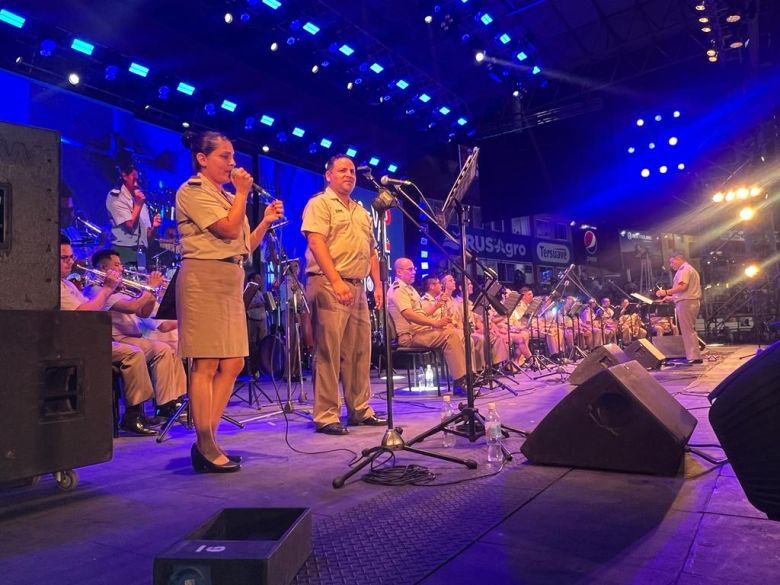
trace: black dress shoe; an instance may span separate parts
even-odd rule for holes
[[[350,432],[342,424],[338,423],[330,423],[332,424],[325,425],[316,429],[316,432],[332,435],[346,435]]]
[[[383,426],[387,425],[387,420],[378,417],[374,415],[372,415],[358,422],[349,423],[354,426],[360,425],[375,426]]]
[[[157,430],[152,429],[145,425],[141,417],[134,417],[129,419],[123,418],[119,426],[121,430],[140,436],[153,436],[158,434]]]
[[[161,417],[167,420],[175,414],[177,410],[181,407],[182,403],[180,399],[176,399],[157,406],[155,410],[155,414],[157,417]]]
[[[229,461],[236,463],[241,463],[242,461],[242,455],[222,453],[228,458]]]
[[[692,364],[702,364],[704,360],[700,359],[695,359],[693,360],[687,360],[687,363]]]
[[[191,457],[192,465],[195,471],[215,473],[226,473],[235,472],[241,469],[241,467],[237,462],[229,461],[223,464],[217,464],[210,461],[199,451],[196,444],[193,444],[191,450]]]

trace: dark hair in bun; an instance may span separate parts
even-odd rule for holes
[[[192,156],[193,166],[196,171],[199,171],[201,167],[196,158],[198,153],[202,153],[207,156],[216,149],[220,140],[230,141],[225,135],[219,132],[211,131],[206,131],[198,133],[188,130],[182,136],[182,144],[191,152]]]

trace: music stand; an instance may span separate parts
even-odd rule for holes
[[[476,177],[477,167],[477,162],[479,154],[479,147],[474,147],[472,151],[467,158],[447,197],[446,197],[438,218],[442,227],[446,228],[452,218],[452,214],[455,209],[460,203]]]
[[[180,405],[164,424],[159,434],[156,438],[156,443],[161,443],[173,425],[179,418],[183,411],[186,409],[186,419],[185,426],[191,430],[193,426],[189,402],[189,386],[190,378],[191,358],[187,358],[185,364],[185,377],[187,381],[187,392],[184,396]],[[154,319],[173,320],[177,319],[175,291],[179,270],[178,267],[171,278],[155,315]],[[221,418],[239,428],[244,428],[243,424],[237,420],[223,413]]]
[[[495,371],[492,362],[492,352],[489,316],[489,305],[493,307],[497,314],[504,316],[511,314],[511,310],[498,298],[503,288],[499,280],[495,279],[480,290],[473,304],[474,308],[481,307],[484,327],[484,344],[483,351],[485,359],[485,367],[482,374],[478,375],[474,383],[475,386],[487,386],[491,391],[495,385],[506,390],[517,396],[518,392],[495,378],[501,373]]]

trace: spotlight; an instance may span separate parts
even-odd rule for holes
[[[726,22],[731,23],[735,23],[741,20],[741,16],[738,14],[731,14],[726,17]]]
[[[185,121],[183,122],[182,123],[182,127],[185,128],[185,129],[190,127],[190,126],[189,122]]]
[[[431,24],[433,20],[433,17],[430,15],[426,15],[424,18],[424,22],[427,24]]]
[[[695,6],[695,10],[700,11],[704,11],[706,7],[702,1]]]
[[[712,28],[708,25],[706,25],[701,28],[702,32],[707,33],[708,33],[712,32]]]
[[[228,12],[224,14],[224,22],[227,24],[229,24],[233,22],[233,17],[232,13]]]
[[[676,110],[676,111],[673,112],[673,117],[675,118],[679,118],[680,116],[680,112]]]
[[[669,138],[668,143],[670,146],[674,146],[677,145],[678,141],[678,138],[674,136],[673,136]]]
[[[733,191],[728,191],[725,195],[724,200],[727,202],[733,201],[735,197],[735,195]]]
[[[722,192],[718,192],[712,196],[712,201],[718,203],[723,202],[724,200],[724,195]]]
[[[269,146],[268,145],[264,145],[262,146],[262,150],[264,153],[268,153],[270,150]]]
[[[353,82],[351,81],[349,82],[348,82],[346,86],[347,90],[352,90],[354,86]]]
[[[74,72],[68,75],[68,82],[72,85],[78,85],[80,82],[80,78],[78,74]]]
[[[685,164],[683,163],[679,163],[677,166],[678,170],[684,170],[685,168]]]
[[[311,71],[314,75],[315,74],[319,71],[319,66],[315,64],[316,65],[312,66]]]
[[[275,52],[278,50],[279,46],[277,42],[272,42],[270,46],[270,50],[273,52]]]
[[[761,190],[762,191],[760,187],[752,187],[750,191],[750,195],[751,197],[755,197],[761,194]]]
[[[659,172],[663,174],[667,173],[668,169],[669,168],[665,165],[663,165],[659,167]]]
[[[744,221],[748,221],[752,219],[754,217],[755,213],[753,209],[749,207],[744,207],[746,208],[741,209],[739,213],[739,215],[740,219]]]
[[[717,51],[713,48],[712,48],[706,51],[707,56],[711,57],[717,55]]]
[[[648,148],[652,150],[653,149],[654,149],[656,145],[655,144],[654,142],[650,142],[648,145]]]
[[[712,56],[708,57],[708,59],[710,62],[717,62],[717,56]]]
[[[736,195],[738,199],[745,199],[748,197],[749,193],[748,189],[743,187],[744,188],[740,188],[736,191]]]
[[[642,169],[641,173],[640,173],[643,178],[645,178],[649,177],[650,173],[650,170],[647,168],[643,168],[645,169]]]
[[[705,16],[703,16],[698,19],[700,23],[701,23],[705,24],[709,22],[709,18]]]
[[[517,89],[513,91],[512,95],[516,98],[520,96],[520,91]]]
[[[656,114],[654,118],[655,121],[660,122],[662,120],[662,116],[660,114]]]
[[[744,45],[743,41],[737,40],[730,43],[729,47],[733,49],[737,49],[743,47]]]
[[[644,121],[642,118],[640,118],[636,120],[636,125],[640,127],[644,125]]]
[[[745,268],[744,273],[748,278],[753,278],[759,274],[760,270],[758,266],[754,264],[750,264]]]
[[[628,147],[627,151],[629,154],[633,154],[635,151],[635,147],[631,146],[629,147]]]
[[[480,63],[485,60],[486,54],[484,51],[479,51],[475,53],[475,58],[476,62]]]

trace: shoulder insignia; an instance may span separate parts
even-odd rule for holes
[[[202,184],[202,179],[198,178],[194,178],[187,181],[187,184],[191,186],[201,186]]]
[[[121,193],[120,189],[116,188],[111,190],[110,190],[109,194],[113,196],[117,196]]]

